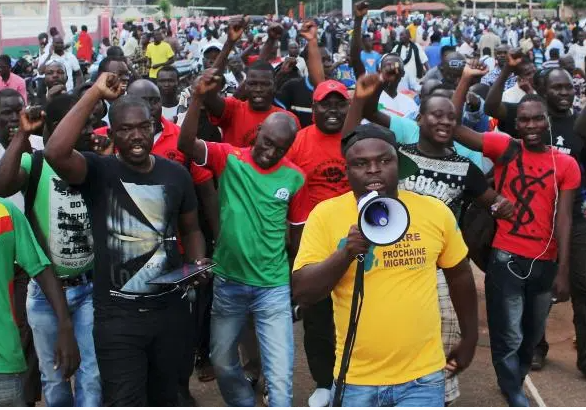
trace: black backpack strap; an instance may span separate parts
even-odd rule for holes
[[[500,179],[496,187],[497,193],[500,193],[502,189],[506,175],[509,163],[515,158],[516,158],[521,151],[521,144],[515,139],[511,138],[508,146],[504,153],[496,160],[495,166],[500,165],[504,166],[504,168]]]
[[[27,188],[24,199],[25,199],[25,215],[29,221],[31,220],[33,207],[37,192],[41,174],[43,166],[43,150],[37,150],[32,155],[32,159]]]

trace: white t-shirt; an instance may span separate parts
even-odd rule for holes
[[[73,73],[81,70],[78,60],[71,52],[66,52],[61,56],[54,54],[51,56],[50,60],[48,60],[49,56],[49,48],[47,48],[47,52],[39,58],[39,66],[43,64],[45,61],[55,61],[61,62],[65,66],[67,74],[67,80],[66,85],[67,91],[73,90],[74,86]]]
[[[10,200],[23,214],[25,210],[24,203],[24,195],[19,192],[14,195],[6,199]],[[37,135],[30,135],[29,139],[33,152],[38,150],[42,150],[44,147],[44,142],[42,137]],[[4,148],[0,143],[0,160],[4,156],[5,152]]]
[[[162,114],[164,118],[172,122],[174,121],[174,117],[178,116],[177,115],[177,112],[179,105],[178,105],[171,107],[167,107],[163,106],[162,109]]]
[[[569,49],[568,54],[572,56],[575,62],[576,69],[577,68],[583,70],[585,69],[586,47],[586,46],[577,44],[572,44]]]
[[[408,73],[415,78],[417,78],[417,68],[415,58],[414,51],[410,59],[404,68],[406,73]],[[413,46],[417,48],[421,64],[428,62],[428,58],[425,52],[423,47],[416,45]],[[409,51],[410,47],[403,45],[400,56],[402,60],[405,60]],[[393,48],[393,52],[397,52],[399,45],[397,45]]]
[[[504,92],[502,98],[502,102],[508,103],[512,103],[516,104],[520,102],[522,98],[526,95],[526,92],[521,89],[518,85],[519,84],[515,84],[514,86]]]
[[[378,110],[390,116],[392,114],[398,115],[402,117],[408,117],[413,118],[419,111],[419,107],[413,99],[399,92],[395,98],[392,97],[384,91],[383,91],[380,96],[378,103]]]
[[[466,57],[472,57],[474,50],[467,42],[463,42],[461,46],[457,48],[457,52],[461,54]]]

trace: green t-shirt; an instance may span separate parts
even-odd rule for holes
[[[293,224],[303,224],[309,212],[304,173],[290,161],[284,158],[272,168],[264,170],[259,168],[251,158],[250,148],[239,149],[229,144],[207,143],[208,153],[206,166],[211,169],[218,178],[220,210],[220,232],[213,258],[217,266],[214,270],[215,274],[247,285],[263,287],[274,287],[289,284],[289,266],[286,245],[287,220]]]
[[[14,267],[15,261],[31,278],[42,272],[50,263],[37,242],[25,216],[7,199],[0,198],[0,373],[19,373],[26,370],[26,364],[22,350],[18,329],[13,318],[9,292],[9,285],[14,277]]]
[[[56,276],[61,277],[74,277],[93,268],[94,257],[90,218],[86,205],[79,191],[72,189],[68,184],[61,180],[47,162],[43,160],[43,167],[33,207],[33,213],[44,238],[39,238],[49,258],[54,265]],[[21,160],[21,166],[28,174],[31,170],[32,156],[24,153]]]

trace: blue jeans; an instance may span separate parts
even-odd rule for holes
[[[443,370],[439,370],[430,374],[402,384],[381,386],[357,385],[346,384],[344,393],[342,397],[342,407],[444,407],[445,385]],[[330,403],[333,403],[336,385],[335,382],[330,394]]]
[[[539,260],[535,261],[528,277],[532,260],[497,249],[493,249],[487,268],[485,279],[485,287],[487,314],[492,358],[499,386],[510,406],[528,406],[529,402],[523,391],[523,382],[530,368],[534,350],[544,334],[546,321],[551,303],[551,291],[556,272],[556,262]]]
[[[58,335],[58,320],[40,287],[35,280],[31,280],[28,285],[27,306],[28,320],[33,333],[34,342],[39,361],[43,391],[47,406],[69,407],[74,406],[101,406],[101,386],[92,333],[94,321],[94,313],[92,297],[93,289],[93,283],[89,283],[66,288],[65,294],[81,359],[80,367],[75,374],[75,398],[72,391],[71,383],[64,380],[60,369],[54,370],[54,350]]]
[[[0,374],[0,407],[25,407],[23,379],[22,374],[8,373],[10,374]]]
[[[246,285],[215,276],[213,288],[214,292],[211,316],[211,359],[223,399],[230,406],[255,407],[255,394],[249,382],[245,379],[238,353],[238,344],[243,326],[246,324],[249,312],[253,315],[260,349],[263,372],[267,382],[270,406],[288,407],[292,405],[292,397],[294,349],[293,330],[289,285],[269,288],[264,288]]]

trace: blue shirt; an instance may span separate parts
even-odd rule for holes
[[[419,139],[419,125],[414,120],[391,114],[391,123],[390,128],[395,135],[397,143],[404,145],[418,143]],[[481,152],[473,151],[455,141],[453,142],[456,153],[469,159],[482,170],[485,172],[487,171],[483,165],[483,157]]]
[[[453,35],[449,37],[442,37],[440,41],[440,47],[449,46],[457,47],[458,45],[456,38]]]
[[[425,52],[428,58],[428,63],[430,68],[432,68],[438,66],[441,62],[441,47],[440,43],[432,43],[427,47],[425,48]]]
[[[362,49],[360,56],[362,62],[365,68],[367,74],[377,73],[379,63],[382,57],[378,52],[372,51],[369,53],[363,50]]]

